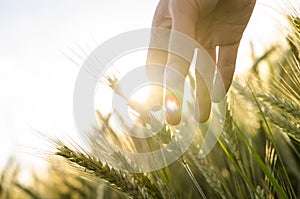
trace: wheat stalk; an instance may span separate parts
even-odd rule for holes
[[[227,144],[228,148],[238,161],[240,158],[240,154],[238,148],[238,139],[237,134],[234,130],[233,125],[233,120],[230,105],[229,107],[229,103],[227,103],[226,106],[227,106],[226,109],[224,127],[223,129],[222,136],[226,144]]]
[[[283,98],[275,95],[265,94],[256,94],[258,98],[260,98],[265,102],[266,102],[271,105],[280,110],[291,115],[295,118],[300,120],[300,106],[297,104]]]
[[[275,111],[272,111],[266,107],[264,107],[264,112],[265,114],[273,124],[281,129],[293,137],[299,140],[300,140],[300,128],[299,124],[296,124],[293,122],[283,114],[276,113]]]
[[[133,198],[165,198],[161,194],[156,185],[152,183],[146,174],[130,174],[124,171],[120,171],[115,169],[104,163],[99,160],[86,152],[76,151],[71,149],[64,145],[57,147],[57,151],[55,154],[64,158],[70,162],[77,168],[83,169],[87,173],[92,175],[105,181],[109,186],[122,192]]]
[[[196,166],[199,171],[203,176],[210,187],[214,189],[222,198],[226,198],[225,193],[222,187],[222,184],[214,169],[214,166],[208,163],[207,159],[205,158],[200,158],[199,155],[198,155],[190,151],[189,152],[189,156],[192,161]]]

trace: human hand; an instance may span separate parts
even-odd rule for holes
[[[216,64],[226,92],[221,93],[216,89],[216,85],[213,86],[213,92],[210,94],[209,90],[203,78],[200,74],[196,73],[196,93],[197,103],[195,109],[195,118],[200,122],[206,122],[210,115],[211,100],[220,101],[229,90],[233,77],[238,49],[241,38],[251,16],[256,0],[161,0],[158,5],[154,16],[152,25],[153,27],[166,28],[172,30],[170,35],[166,36],[168,48],[171,49],[184,44],[174,36],[172,31],[176,31],[184,34],[190,37],[200,44],[207,52]],[[155,48],[151,49],[152,44],[161,38],[155,38],[161,35],[152,34],[150,46],[147,58],[147,75],[150,81],[160,82],[163,84],[165,76],[166,88],[170,89],[176,93],[183,93],[184,82],[182,77],[184,77],[188,74],[190,63],[178,56]],[[152,88],[150,103],[162,105],[164,101],[166,107],[169,99],[176,98],[178,105],[178,112],[174,113],[166,108],[166,118],[168,123],[172,125],[178,125],[181,119],[181,111],[182,97],[175,95],[170,92],[166,92],[163,100],[163,88]],[[166,66],[166,69],[150,66],[157,64]],[[218,57],[216,61],[216,47],[219,46]],[[195,49],[191,48],[188,53],[193,54]],[[198,67],[206,67],[204,66],[195,66]]]

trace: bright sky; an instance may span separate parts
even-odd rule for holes
[[[40,147],[32,134],[36,130],[58,136],[68,132],[72,136],[76,137],[76,132],[73,121],[72,108],[74,83],[80,67],[67,59],[65,54],[73,59],[80,66],[83,61],[75,53],[86,59],[86,56],[81,49],[88,53],[100,43],[113,36],[123,32],[138,28],[150,27],[154,11],[158,1],[154,0],[93,0],[89,1],[69,0],[62,1],[56,0],[47,1],[33,0],[22,1],[12,0],[8,1],[0,0],[0,150],[0,166],[10,153],[15,153],[19,145],[23,145],[35,147]],[[270,41],[278,41],[279,33],[275,25],[273,16],[277,13],[271,8],[276,8],[273,0],[259,0],[243,41],[238,60],[238,73],[251,65],[248,58],[249,50],[248,43],[249,39],[255,40],[257,53],[262,53],[264,48],[269,46]]]

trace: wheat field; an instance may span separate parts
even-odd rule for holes
[[[54,151],[42,155],[48,164],[42,174],[33,170],[28,172],[32,179],[25,183],[21,181],[22,163],[12,157],[1,171],[0,180],[0,198],[108,198],[150,198],[157,199],[180,198],[184,199],[193,198],[222,198],[279,199],[300,198],[300,34],[300,18],[299,7],[290,6],[285,17],[288,24],[288,34],[285,39],[287,45],[277,44],[265,50],[264,54],[259,57],[253,57],[253,66],[246,75],[236,77],[227,98],[225,122],[217,144],[205,158],[200,157],[197,142],[204,138],[200,135],[196,135],[196,140],[180,158],[168,166],[157,171],[149,172],[132,173],[114,167],[115,162],[130,167],[139,167],[122,155],[106,148],[107,154],[94,155],[93,151],[85,150],[75,143],[65,142],[55,138],[46,138]],[[90,133],[91,145],[96,144],[106,147],[104,141],[97,142],[94,136],[107,136],[115,142],[123,144],[130,150],[143,150],[138,148],[139,144],[134,140],[125,140],[117,135],[109,122],[111,115],[103,115],[98,111],[99,128]],[[153,145],[152,140],[147,143],[149,147],[162,146],[172,138],[172,134],[166,125]],[[265,74],[259,69],[263,66],[267,67],[269,72]],[[114,79],[107,79],[113,89],[113,82],[118,81]],[[107,156],[113,157],[114,163],[109,160]],[[128,128],[128,132],[134,130]]]

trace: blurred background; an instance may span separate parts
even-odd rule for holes
[[[6,1],[0,0],[0,197],[8,198],[10,193],[13,199],[25,195],[29,198],[35,198],[39,195],[49,198],[116,198],[120,196],[108,189],[103,196],[105,187],[97,184],[85,181],[81,178],[84,174],[69,175],[53,169],[47,170],[40,176],[31,170],[33,166],[37,169],[42,169],[45,165],[43,159],[48,153],[41,153],[50,150],[49,145],[41,139],[41,135],[56,137],[64,141],[66,137],[80,144],[73,118],[73,91],[77,75],[82,64],[89,54],[100,44],[110,38],[121,33],[139,28],[149,28],[158,0],[91,0],[87,1],[71,0],[60,1],[56,0],[47,1],[29,0],[25,1],[17,0]],[[276,97],[282,90],[272,92],[273,80],[281,79],[269,73],[271,69],[278,70],[278,74],[283,74],[278,60],[288,66],[295,62],[285,58],[290,56],[295,58],[298,51],[294,52],[287,40],[287,36],[292,32],[287,32],[288,22],[284,10],[288,10],[284,0],[258,0],[253,15],[245,32],[240,47],[237,61],[236,76],[244,76],[251,68],[255,59],[260,65],[260,72],[254,71],[263,83],[262,75],[267,74],[271,80],[267,83],[266,87],[270,86],[268,92],[264,93],[263,86],[257,86],[257,91],[271,96],[271,102],[278,102]],[[275,175],[285,188],[289,181],[281,172],[281,167],[285,164],[276,165],[277,154],[274,156],[273,140],[269,140],[262,136],[267,130],[260,117],[265,115],[253,108],[253,103],[243,99],[247,94],[237,88],[234,89],[244,96],[237,96],[235,107],[237,111],[233,114],[246,130],[256,146],[261,156],[265,158],[266,165],[273,168]],[[218,155],[208,158],[205,167],[197,165],[192,168],[203,176],[195,176],[206,186],[205,182],[200,180],[209,178],[210,172],[205,176],[207,168],[217,167],[217,179],[224,178],[223,185],[229,189],[228,196],[244,196],[249,187],[247,183],[243,184],[239,176],[223,153],[215,153]],[[250,197],[255,198],[258,194],[268,195],[261,190],[265,189],[273,194],[275,188],[279,195],[274,194],[275,198],[280,195],[280,189],[272,179],[262,175],[261,168],[257,164],[253,165],[248,148],[243,143],[238,145],[246,174],[253,179],[253,184],[258,186],[261,181],[265,187],[255,186],[257,194]],[[290,134],[299,132],[298,116],[300,112],[293,113],[293,119],[284,124],[288,128],[284,128],[275,120],[290,112],[281,104],[285,102],[295,110],[298,101],[288,95],[282,95],[284,100],[277,105],[268,116],[279,136],[286,129]],[[296,154],[288,153],[290,147],[282,148],[284,160],[289,163],[287,169],[293,186],[300,194],[300,189],[297,159],[299,153],[293,148]],[[122,182],[122,173],[116,173],[102,165],[100,172],[109,171],[104,178],[110,182],[113,187],[117,183],[117,189],[130,194],[136,194],[128,191],[126,186],[131,186],[131,180]],[[186,183],[181,188],[182,194],[191,187],[178,169],[178,164],[171,166],[179,182]],[[135,64],[138,56],[138,65],[145,59],[141,56],[136,55],[118,64],[126,66]],[[278,45],[282,46],[279,51],[269,59],[267,51]],[[279,116],[272,121],[272,115],[277,109]],[[223,163],[220,158],[227,162],[222,170],[219,162]],[[172,193],[165,187],[160,187],[165,193]],[[216,187],[215,191],[222,196],[223,192]],[[57,193],[56,195],[46,197],[45,193]],[[9,190],[2,195],[3,185]],[[75,190],[75,195],[69,194],[67,190]],[[286,135],[287,145],[293,146]],[[173,189],[178,192],[178,186],[175,182]],[[273,103],[261,104],[268,108]],[[58,167],[68,165],[57,162]],[[295,69],[295,79],[300,82],[296,76],[299,75]],[[154,173],[150,180],[156,181]],[[20,172],[27,168],[31,172]],[[34,194],[37,189],[41,194]],[[205,193],[210,194],[209,187]],[[23,195],[15,195],[22,191]],[[208,184],[215,182],[207,180]],[[225,122],[232,125],[232,121]],[[291,195],[287,187],[286,192]],[[141,179],[137,174],[136,179]],[[162,174],[157,177],[162,179]],[[155,192],[150,189],[150,194]],[[271,182],[272,186],[267,187]],[[51,183],[47,181],[51,178]]]
[[[78,140],[72,113],[74,83],[80,67],[84,60],[95,47],[113,36],[133,29],[150,27],[153,16],[158,0],[91,0],[87,1],[71,0],[60,1],[56,0],[48,1],[30,0],[24,1],[12,0],[8,1],[0,0],[0,168],[4,166],[8,158],[13,154],[31,164],[34,155],[26,153],[26,148],[39,149],[44,147],[35,136],[36,131],[59,137],[66,134],[74,139]],[[237,74],[245,74],[252,64],[251,46],[254,47],[257,58],[276,42],[285,43],[285,37],[286,33],[282,27],[286,25],[281,14],[280,2],[268,0],[257,0],[257,4],[250,22],[242,41],[237,63]]]

